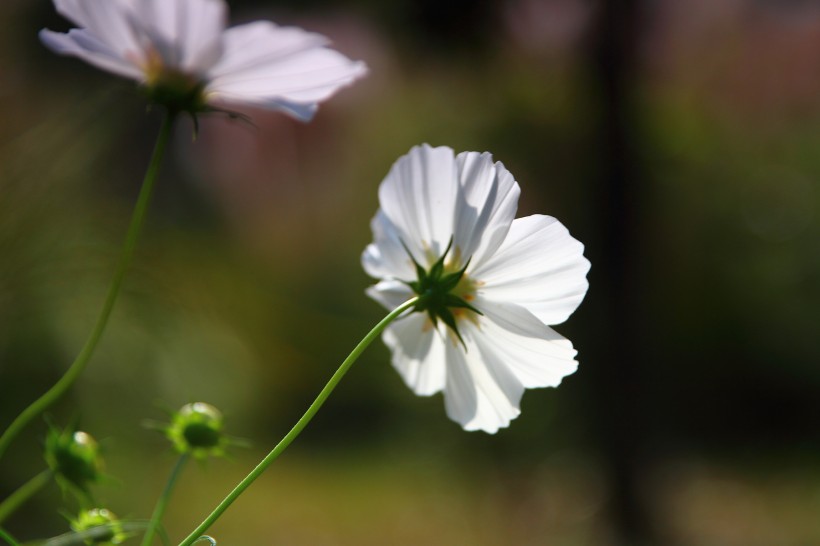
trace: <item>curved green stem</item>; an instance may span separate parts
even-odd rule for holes
[[[20,546],[20,545],[12,536],[2,529],[0,529],[0,539],[2,539],[10,546]]]
[[[178,546],[190,546],[199,539],[222,514],[281,454],[302,431],[315,415],[353,364],[378,335],[393,321],[416,304],[418,298],[414,297],[393,310],[383,319],[361,340],[336,371],[314,401],[303,415],[286,435],[263,459],[220,503],[206,519],[187,537]]]
[[[9,496],[0,504],[0,524],[32,496],[48,483],[52,475],[51,470],[46,470],[32,478]]]
[[[0,459],[13,440],[26,425],[58,400],[71,386],[81,374],[91,358],[104,331],[118,295],[124,278],[132,259],[137,240],[142,227],[157,175],[170,135],[174,119],[173,113],[169,113],[165,117],[147,170],[142,185],[126,236],[121,255],[100,314],[85,344],[74,361],[62,377],[45,393],[22,412],[9,426],[0,438]]]
[[[150,546],[151,543],[164,513],[172,491],[184,465],[188,459],[188,454],[182,454],[178,459],[170,475],[162,494],[158,500],[142,541],[142,546]]]

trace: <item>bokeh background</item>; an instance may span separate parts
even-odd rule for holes
[[[280,114],[252,112],[253,126],[215,116],[203,118],[196,142],[187,121],[178,124],[132,270],[99,350],[80,382],[49,415],[58,425],[76,424],[102,441],[109,478],[94,491],[111,510],[134,520],[148,517],[175,458],[167,442],[142,422],[168,420],[168,411],[198,399],[222,408],[232,435],[251,441],[224,459],[187,467],[165,520],[173,542],[186,534],[290,427],[351,347],[384,313],[362,293],[370,282],[358,264],[377,205],[377,186],[395,159],[420,142],[492,153],[510,169],[524,189],[519,213],[556,215],[585,246],[593,264],[587,300],[559,330],[577,345],[581,368],[559,388],[527,392],[521,417],[495,436],[465,432],[445,417],[441,397],[417,398],[400,382],[381,343],[368,350],[297,443],[211,529],[220,544],[344,545],[773,546],[820,544],[820,5],[809,0],[355,0],[231,1],[232,24],[263,18],[324,33],[348,56],[368,62],[371,75],[322,105],[313,123],[303,125]],[[47,0],[2,0],[0,18],[0,427],[57,379],[75,356],[99,311],[160,120],[132,84],[47,51],[36,39],[39,28],[69,29]],[[65,532],[72,505],[53,485],[31,501],[5,527],[21,539],[43,538]],[[41,453],[45,422],[37,421],[14,445],[0,466],[0,491],[7,494],[44,467]]]

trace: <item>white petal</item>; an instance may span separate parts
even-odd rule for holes
[[[315,110],[315,103],[320,102],[366,73],[366,68],[363,63],[352,61],[340,53],[325,47],[327,39],[322,36],[291,27],[278,27],[272,23],[263,21],[234,27],[226,31],[224,37],[225,50],[222,59],[208,73],[210,81],[206,91],[214,100],[242,102],[270,108],[297,107],[299,117],[304,118]]]
[[[465,261],[471,258],[471,269],[477,267],[501,245],[514,218],[517,208],[520,189],[512,176],[500,162],[494,164],[490,153],[465,152],[458,155],[456,159],[460,178],[461,194],[455,213],[455,224],[454,245],[460,252],[460,257]]]
[[[265,110],[274,110],[281,111],[301,121],[306,122],[310,121],[315,115],[318,109],[318,105],[314,103],[308,104],[303,104],[272,98],[256,98],[241,94],[231,95],[211,92],[207,97],[207,102],[213,106],[220,107],[225,110],[231,110],[237,104],[244,104],[245,106],[259,108]]]
[[[257,21],[251,23],[235,26],[225,31],[224,35],[225,51],[222,59],[210,72],[210,76],[215,79],[228,75],[235,76],[245,73],[254,73],[260,68],[265,68],[273,62],[285,59],[294,54],[328,45],[328,39],[321,35],[304,31],[295,27],[280,27],[268,21]]]
[[[283,100],[267,99],[251,100],[244,96],[223,96],[226,103],[240,103],[244,102],[250,106],[255,106],[267,110],[279,110],[301,121],[306,122],[310,121],[314,116],[318,109],[318,104],[300,104]]]
[[[422,266],[431,265],[442,254],[453,235],[454,212],[458,195],[458,180],[453,150],[448,147],[433,148],[425,144],[411,149],[409,153],[397,160],[379,188],[379,199],[382,211],[396,228],[401,239]]]
[[[382,305],[389,310],[392,310],[410,299],[414,294],[406,284],[395,280],[384,280],[370,287],[366,291],[367,295]]]
[[[67,34],[59,33],[48,30],[40,30],[39,37],[43,43],[58,54],[74,56],[83,60],[97,67],[115,74],[140,81],[144,80],[142,70],[132,63],[122,58],[105,44],[100,42],[83,30],[73,29]]]
[[[583,255],[583,245],[571,236],[565,227],[552,217],[536,215],[514,220],[505,241],[495,254],[470,272],[473,279],[482,282],[478,292],[484,298],[497,302],[511,302],[526,308],[545,324],[560,324],[579,306],[588,288],[586,276],[590,266],[589,262]]]
[[[223,54],[223,37],[227,20],[227,6],[223,0],[201,0],[195,1],[189,0],[186,4],[187,8],[178,18],[177,22],[180,28],[180,43],[182,50],[182,69],[203,74],[217,63]]]
[[[129,19],[129,12],[132,0],[111,0],[102,2],[98,0],[54,0],[55,7],[60,14],[75,23],[97,42],[116,57],[126,60],[130,55],[132,62],[137,62],[143,59],[138,33],[133,27]]]
[[[487,360],[478,343],[481,333],[471,325],[467,325],[462,331],[467,348],[453,342],[446,343],[447,373],[445,391],[445,408],[448,416],[463,426],[467,430],[482,430],[489,433],[495,433],[500,428],[507,427],[512,419],[520,415],[519,404],[524,388],[518,379],[504,365],[492,360]]]
[[[223,96],[243,96],[249,101],[262,103],[271,98],[299,103],[315,103],[326,99],[340,88],[348,84],[365,73],[364,64],[352,62],[338,52],[325,48],[317,48],[312,50],[300,52],[239,73],[232,73],[212,79],[208,87],[208,91]]]
[[[402,246],[401,237],[397,229],[380,209],[371,222],[371,227],[374,237],[374,242],[367,247],[362,256],[362,264],[366,272],[374,278],[389,278],[411,281],[416,279],[416,273],[413,263],[404,247]]]
[[[451,419],[465,427],[473,420],[477,413],[477,392],[466,362],[466,356],[461,348],[454,347],[451,343],[447,343],[445,347],[446,369],[446,380],[444,398],[446,414]]]
[[[480,320],[481,335],[476,335],[475,340],[484,358],[490,363],[496,362],[504,364],[525,388],[552,387],[559,385],[563,377],[573,373],[577,370],[576,352],[569,341],[544,324],[522,306],[493,302],[478,298],[474,304],[485,314]]]
[[[386,329],[382,338],[392,353],[392,363],[410,389],[419,396],[429,396],[442,390],[445,384],[445,371],[447,364],[445,354],[445,343],[424,314],[416,313],[397,320]]]
[[[222,54],[222,39],[228,8],[223,0],[141,0],[134,3],[132,17],[135,25],[143,31],[166,65],[191,74],[202,75],[217,62]]]
[[[128,2],[121,0],[112,0],[99,7],[101,9],[95,9],[99,0],[53,0],[56,11],[62,16],[83,28],[98,26],[100,17],[106,17],[106,13],[111,9],[117,10],[123,12],[123,8],[128,6]]]
[[[79,25],[83,33],[75,41],[82,46],[81,39],[95,43],[94,52],[105,50],[108,58],[101,59],[99,55],[81,54],[87,47],[69,52],[102,68],[123,74],[123,70],[112,70],[110,58],[119,58],[139,68],[143,72],[151,54],[159,54],[165,65],[195,75],[201,75],[218,60],[222,52],[222,34],[225,23],[227,8],[223,0],[54,0],[59,12]],[[43,38],[50,47],[59,40]],[[142,80],[143,76],[136,77],[132,72],[127,75]]]

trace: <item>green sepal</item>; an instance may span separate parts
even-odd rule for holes
[[[407,253],[415,267],[416,271],[417,278],[420,281],[427,276],[426,270],[418,263],[413,254],[406,245],[403,240],[399,239],[400,243]],[[418,292],[418,282],[412,284],[405,282],[412,287],[417,294]],[[412,285],[416,285],[415,287]]]
[[[443,291],[448,292],[456,287],[464,275],[469,264],[471,260],[469,258],[462,269],[456,272],[447,275],[440,279],[440,286]]]
[[[466,344],[458,329],[456,321],[454,316],[450,310],[445,307],[439,313],[442,320],[455,334],[462,345],[467,350]]]
[[[451,294],[447,294],[444,304],[448,307],[465,308],[478,314],[479,315],[483,316],[483,313],[465,300],[457,296]]]
[[[442,274],[444,271],[444,261],[452,246],[453,238],[451,237],[443,253],[433,265],[428,275],[427,274],[428,278],[432,278],[436,280],[440,279]]]
[[[413,281],[401,281],[420,297],[413,309],[417,312],[426,312],[434,327],[438,327],[438,320],[441,319],[455,334],[466,350],[466,344],[458,328],[456,318],[449,308],[465,308],[480,315],[484,314],[461,297],[451,293],[461,281],[470,263],[470,258],[459,271],[445,274],[445,260],[452,247],[453,238],[451,237],[443,253],[427,271],[416,260],[404,241],[399,240],[415,267],[417,279]]]

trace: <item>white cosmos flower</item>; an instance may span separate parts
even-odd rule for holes
[[[195,113],[214,105],[240,103],[268,109],[281,109],[301,120],[309,120],[317,109],[317,104],[366,73],[366,66],[326,47],[329,41],[323,36],[292,27],[280,27],[268,21],[258,21],[226,29],[227,7],[224,0],[53,0],[58,12],[79,26],[65,34],[43,29],[39,34],[44,44],[59,54],[75,56],[99,68],[137,81],[145,86],[153,100],[179,110]]]
[[[588,288],[586,277],[590,265],[583,255],[583,245],[569,235],[568,230],[553,217],[538,215],[515,219],[520,188],[509,172],[488,153],[465,152],[455,156],[452,148],[423,146],[414,148],[395,163],[379,189],[380,208],[371,224],[375,241],[365,249],[361,260],[367,273],[380,281],[368,289],[368,295],[391,310],[418,293],[427,295],[413,313],[397,320],[386,329],[382,338],[392,352],[392,362],[408,386],[418,395],[427,396],[443,391],[447,415],[467,429],[494,433],[520,414],[520,400],[526,388],[555,386],[578,368],[572,344],[548,326],[563,322],[580,304]]]

